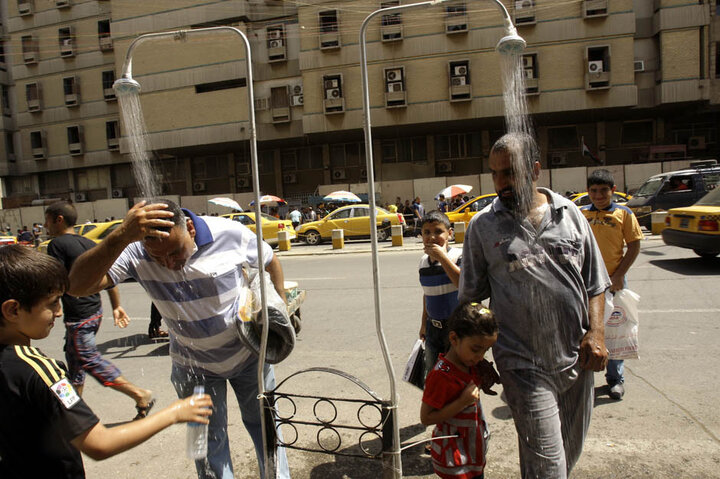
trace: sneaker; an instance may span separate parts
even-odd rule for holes
[[[610,387],[609,392],[609,397],[613,399],[618,400],[622,399],[623,396],[625,391],[624,392],[624,387],[622,383],[618,383]]]

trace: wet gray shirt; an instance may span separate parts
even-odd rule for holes
[[[604,292],[611,284],[600,252],[587,221],[575,205],[561,196],[543,188],[537,188],[548,196],[549,205],[537,230],[525,218],[520,223],[497,199],[472,218],[466,232],[459,288],[459,301],[480,301],[490,297],[490,307],[499,322],[499,338],[492,351],[499,370],[530,368],[552,373],[570,368],[577,363],[580,341],[589,328],[588,299]]]

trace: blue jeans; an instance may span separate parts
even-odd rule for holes
[[[264,477],[264,463],[262,429],[257,382],[257,358],[252,358],[242,370],[231,377],[222,377],[199,373],[173,363],[171,379],[179,398],[191,396],[195,385],[204,384],[206,393],[212,397],[213,408],[208,431],[208,457],[204,460],[196,461],[196,467],[199,479],[230,479],[234,478],[227,432],[227,383],[229,382],[234,392],[240,407],[243,423],[254,444],[260,471],[259,477]],[[284,448],[277,448],[277,479],[290,479],[287,459]],[[272,366],[265,364],[265,390],[271,390],[276,386]]]
[[[607,364],[606,373],[606,381],[609,386],[613,386],[619,383],[621,384],[624,383],[624,360],[616,360],[610,359]]]
[[[426,319],[425,338],[424,364],[425,368],[425,378],[433,368],[438,359],[438,354],[447,352],[446,344],[448,339],[447,320],[442,321],[444,328],[438,328],[432,324],[432,320]]]

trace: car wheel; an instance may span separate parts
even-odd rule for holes
[[[320,244],[321,240],[321,237],[319,232],[315,230],[310,230],[306,232],[305,237],[305,242],[309,245],[316,245]]]
[[[697,255],[705,259],[710,259],[714,258],[720,254],[720,252],[710,252],[697,250],[693,250]]]
[[[380,242],[388,240],[390,228],[378,228],[377,235],[377,240]]]

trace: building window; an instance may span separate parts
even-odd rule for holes
[[[1,102],[2,110],[2,114],[6,116],[10,116],[11,114],[10,104],[8,90],[5,85],[1,85],[0,88]]]
[[[515,6],[514,10],[515,22],[516,25],[528,25],[536,23],[535,12],[535,0],[515,0]]]
[[[450,101],[465,101],[470,100],[472,96],[469,66],[469,60],[464,60],[460,61],[449,62],[449,77]]]
[[[641,144],[652,144],[654,135],[653,130],[653,121],[635,121],[633,122],[624,122],[622,126],[622,145]]]
[[[42,109],[41,92],[40,83],[29,83],[25,85],[25,92],[28,111],[33,112],[39,111]]]
[[[38,45],[36,39],[32,35],[28,35],[21,38],[21,46],[23,54],[24,63],[26,64],[37,63],[38,59]]]
[[[110,19],[107,19],[98,21],[97,25],[98,27],[98,31],[99,47],[101,51],[108,51],[113,49],[113,43],[111,38],[110,23]]]
[[[20,16],[31,15],[34,9],[34,4],[33,0],[17,0],[18,12]]]
[[[463,2],[462,4],[450,5],[446,6],[446,15],[445,19],[446,27],[446,33],[450,34],[468,32],[467,13],[466,6]]]
[[[338,15],[337,10],[331,10],[327,11],[323,11],[319,12],[320,48],[323,49],[329,49],[338,48],[340,44]]]
[[[588,47],[586,55],[587,59],[586,89],[596,89],[609,88],[610,84],[610,73],[611,69],[610,58],[610,50],[609,46],[599,46],[597,47]]]
[[[720,78],[720,42],[716,42],[715,45],[715,78]]]
[[[58,37],[61,57],[69,57],[74,55],[74,38],[73,31],[72,27],[63,27],[58,30]]]
[[[522,56],[522,71],[525,84],[525,88],[526,94],[538,93],[538,65],[537,54],[526,54]]]
[[[271,104],[271,114],[273,123],[282,123],[291,121],[290,114],[290,105],[289,86],[285,85],[286,86],[272,87],[271,90],[271,94],[270,98]]]
[[[195,92],[199,94],[200,93],[204,93],[223,90],[237,88],[241,88],[246,86],[247,82],[245,78],[240,78],[238,79],[226,80],[222,81],[199,84],[195,85]]]
[[[40,130],[30,131],[30,138],[32,154],[34,159],[42,159],[46,158],[44,132]]]
[[[383,15],[381,19],[381,38],[383,42],[388,42],[402,40],[403,36],[402,21],[402,17],[401,13],[392,13],[394,14]],[[399,0],[382,2],[380,6],[383,9],[399,6],[400,4]]]
[[[0,64],[3,64],[3,66],[6,62],[5,53],[4,44],[1,40],[0,42]]]
[[[115,92],[113,88],[113,85],[115,81],[115,72],[112,70],[102,71],[102,78],[103,96],[106,101],[115,99]]]
[[[408,138],[388,140],[381,141],[382,163],[409,163],[422,164],[427,163],[427,145],[425,137],[417,137],[413,138]]]
[[[335,75],[327,75],[323,76],[324,98],[324,107],[325,113],[340,113],[344,111],[344,101],[343,94],[342,77],[339,73]]]
[[[68,126],[67,129],[67,137],[69,152],[72,155],[79,155],[83,153],[82,142],[82,128],[79,126]]]
[[[583,0],[583,9],[584,17],[587,18],[607,16],[608,12],[607,10],[608,4],[608,0]]]
[[[268,58],[270,62],[282,61],[286,60],[286,38],[283,24],[276,25],[269,25],[266,29],[267,40]]]
[[[5,132],[5,145],[7,156],[9,162],[15,162],[16,159],[13,134],[10,132]]]
[[[384,69],[386,107],[402,107],[406,106],[406,93],[404,71],[403,66]]]
[[[113,150],[119,149],[119,143],[120,133],[119,124],[118,120],[106,121],[106,137],[108,149]]]
[[[79,86],[77,78],[74,76],[63,78],[63,86],[65,105],[68,106],[74,106],[78,105],[79,101]]]
[[[330,168],[334,169],[352,167],[358,167],[365,163],[364,143],[347,143],[345,144],[334,144],[330,145]]]
[[[578,139],[578,134],[576,126],[570,126],[566,127],[548,128],[548,142],[550,150],[567,149],[578,149],[579,142]]]

